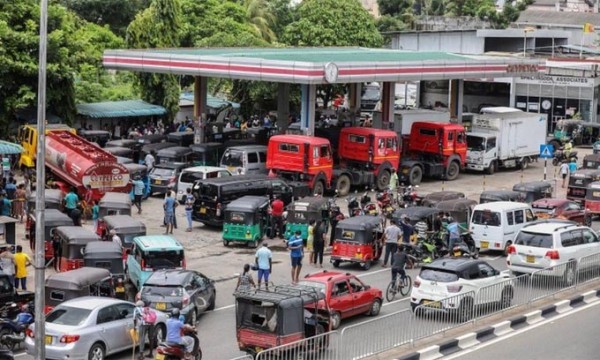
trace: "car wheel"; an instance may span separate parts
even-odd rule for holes
[[[448,166],[447,170],[446,175],[447,180],[452,181],[457,179],[459,175],[460,171],[460,169],[459,165],[456,161],[452,161]]]
[[[340,265],[340,261],[338,260],[334,260],[333,263],[332,262],[334,268],[338,268]]]
[[[368,313],[368,315],[373,316],[377,316],[380,312],[382,304],[382,301],[379,299],[375,299],[372,304]]]
[[[164,326],[162,325],[157,325],[154,334],[154,344],[157,345],[165,341],[166,337],[166,331]]]
[[[100,343],[95,343],[90,349],[88,353],[88,359],[91,360],[104,360],[105,358],[105,351],[104,346]]]
[[[216,301],[216,292],[210,297],[209,302],[209,304],[207,308],[207,310],[214,310]]]
[[[333,312],[331,315],[331,324],[332,330],[334,330],[338,329],[341,324],[341,314],[338,312]]]
[[[195,326],[197,321],[197,313],[196,309],[192,309],[194,310],[191,310],[189,320],[190,325]]]
[[[371,262],[372,261],[369,260],[365,261],[365,262],[361,264],[361,266],[363,270],[369,270],[371,267]]]
[[[461,300],[460,304],[458,308],[458,319],[456,319],[460,322],[466,322],[470,320],[473,316],[473,300],[470,298],[466,298],[462,300]]]
[[[563,275],[563,281],[564,285],[569,286],[571,286],[575,284],[576,278],[576,266],[575,262],[572,261],[567,264],[566,269]]]
[[[340,175],[337,180],[336,183],[336,188],[338,192],[338,196],[344,196],[348,195],[349,192],[351,187],[351,182],[350,178],[346,175]]]
[[[513,296],[513,291],[511,287],[507,287],[501,292],[500,306],[502,309],[506,309],[511,307]]]
[[[410,185],[419,185],[421,182],[423,177],[423,173],[422,169],[418,166],[413,166],[410,171],[409,174],[409,181]]]

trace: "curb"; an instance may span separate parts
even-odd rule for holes
[[[480,329],[475,332],[468,333],[456,338],[447,340],[440,343],[405,355],[394,360],[434,360],[469,348],[494,339],[514,331],[572,310],[583,305],[598,301],[600,300],[600,289],[581,294],[570,299],[560,301],[556,303],[528,313],[524,315],[514,317],[491,326]]]

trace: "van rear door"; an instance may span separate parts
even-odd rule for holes
[[[503,249],[502,244],[504,240],[503,228],[502,225],[504,219],[501,212],[493,210],[481,209],[477,209],[472,213],[470,229],[472,231],[472,235],[477,247],[483,250],[499,250]]]

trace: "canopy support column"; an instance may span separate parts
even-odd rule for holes
[[[462,123],[463,105],[464,81],[465,80],[459,79],[455,80],[450,80],[449,103],[450,115],[452,119],[457,119],[458,123]]]
[[[200,76],[196,76],[194,79],[194,110],[195,132],[195,136],[194,143],[197,144],[203,143],[205,135],[204,130],[207,120],[207,92],[208,78]]]
[[[290,83],[278,83],[277,111],[277,125],[280,130],[286,130],[288,126],[288,118],[290,114],[289,107],[289,103]]]
[[[362,83],[348,83],[349,90],[348,101],[348,108],[350,112],[351,119],[354,125],[359,125],[354,123],[358,117],[360,119],[361,100],[362,94]]]
[[[303,132],[307,135],[314,136],[315,116],[316,94],[316,85],[312,84],[301,84],[301,128]]]
[[[382,105],[381,109],[382,113],[382,129],[390,129],[390,123],[394,124],[394,113],[395,91],[395,82],[384,82],[383,84],[381,100]]]

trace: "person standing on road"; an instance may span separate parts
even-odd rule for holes
[[[273,239],[278,232],[280,238],[283,237],[283,221],[284,203],[279,197],[275,196],[275,197],[271,204],[271,234],[270,238]]]
[[[325,240],[326,232],[325,225],[322,221],[318,221],[315,226],[313,234],[314,238],[313,245],[313,259],[312,263],[319,266],[321,269],[322,267],[324,250],[325,244]]]
[[[154,154],[155,156],[155,151],[151,151],[145,156],[144,160],[145,164],[147,167],[147,173],[149,174],[153,168],[155,163],[155,159]]]
[[[122,240],[113,228],[112,230],[110,230],[109,234],[111,237],[111,241],[116,244],[122,247]]]
[[[243,272],[238,278],[237,284],[235,290],[234,289],[235,292],[240,291],[247,291],[252,289],[250,288],[255,288],[256,286],[253,279],[251,274],[249,273],[250,269],[250,265],[249,264],[245,264],[243,268]]]
[[[258,269],[258,287],[260,290],[262,280],[264,280],[266,290],[268,290],[269,278],[270,274],[272,271],[272,253],[268,246],[268,242],[264,241],[261,248],[256,251],[255,258],[255,262]]]
[[[569,173],[569,166],[566,160],[563,160],[560,167],[560,172],[562,179],[562,188],[565,188],[565,185],[567,177]]]
[[[54,228],[51,232],[52,239],[53,253],[53,265],[56,272],[60,271],[60,264],[61,254],[60,239],[57,233],[56,232]]]
[[[185,211],[188,224],[188,228],[186,229],[187,233],[192,231],[192,220],[193,206],[195,202],[195,198],[192,194],[192,190],[191,188],[187,188],[186,192],[185,205]]]
[[[391,170],[391,174],[388,188],[389,188],[390,191],[394,191],[397,189],[398,185],[398,175],[396,171],[396,169],[392,168]]]
[[[392,255],[397,251],[398,243],[403,234],[401,229],[396,225],[396,221],[394,219],[390,219],[390,224],[384,231],[384,235],[383,239],[385,243],[385,254],[383,263],[381,267],[386,267],[389,259],[391,254]]]
[[[0,267],[4,273],[9,277],[9,281],[14,285],[15,275],[15,269],[14,256],[10,250],[10,246],[9,248],[4,248],[0,249]]]
[[[93,200],[93,205],[91,210],[92,218],[93,222],[94,232],[96,232],[98,227],[99,211],[99,206],[97,201],[95,200]]]
[[[7,197],[5,192],[3,191],[0,195],[1,215],[6,216],[11,216],[12,208],[12,203]]]
[[[307,245],[306,247],[309,254],[309,264],[313,264],[313,258],[314,260],[313,253],[314,233],[316,220],[312,219],[309,222],[308,231],[307,229],[308,234],[307,239]]]
[[[154,339],[154,324],[156,321],[156,315],[152,309],[147,304],[140,300],[136,302],[136,307],[134,310],[134,320],[138,329],[139,339],[139,359],[144,360],[145,340],[147,336],[149,343],[149,352],[147,356],[151,358],[154,344],[153,337]]]
[[[291,268],[292,283],[294,284],[298,283],[301,270],[302,266],[303,250],[303,240],[301,236],[301,232],[298,230],[288,239],[287,246],[290,251],[291,262],[292,270]]]
[[[165,234],[173,234],[174,223],[175,209],[177,205],[176,199],[171,196],[171,191],[168,191],[163,205],[165,214],[165,218],[166,230]]]
[[[134,188],[134,204],[137,208],[138,210],[138,214],[142,214],[142,209],[141,204],[144,192],[145,186],[139,175],[135,175],[132,181],[132,184]]]
[[[575,158],[573,157],[572,157],[569,162],[569,172],[570,176],[574,174],[577,170],[577,163]]]
[[[63,200],[66,214],[71,217],[71,212],[77,208],[79,203],[79,199],[77,194],[76,193],[76,189],[72,187],[69,193],[65,196]]]
[[[22,252],[22,245],[17,245],[16,249],[16,253],[13,258],[15,265],[15,271],[16,269],[14,284],[15,289],[18,289],[18,285],[20,281],[22,290],[27,290],[27,266],[32,264],[31,260],[28,255]]]

